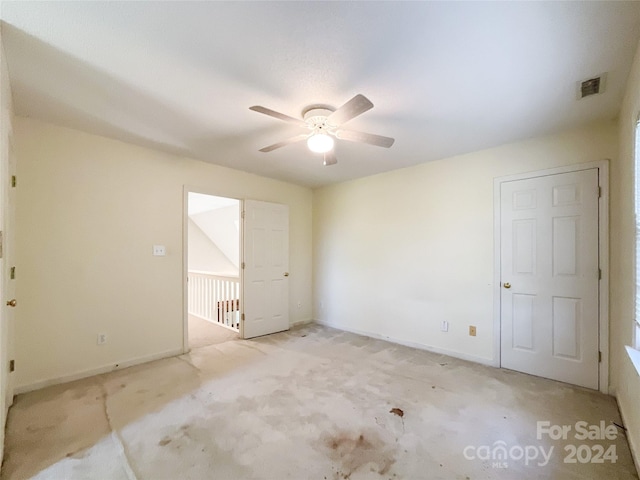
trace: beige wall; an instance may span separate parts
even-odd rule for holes
[[[17,385],[21,391],[89,372],[178,352],[182,348],[183,268],[183,188],[185,184],[228,197],[253,199],[288,204],[290,209],[290,264],[292,281],[290,285],[290,318],[292,323],[311,320],[311,232],[312,192],[308,189],[242,172],[159,152],[17,116],[15,123],[15,135],[18,161],[18,287],[19,305],[16,335]],[[151,253],[153,244],[166,245],[167,257],[154,257]],[[97,333],[107,333],[108,343],[100,347],[96,344]]]
[[[635,126],[640,110],[640,48],[639,46],[628,82],[619,120],[619,160],[613,164],[612,173],[611,224],[612,230],[610,249],[611,253],[611,299],[610,303],[611,319],[611,383],[627,428],[627,433],[637,464],[640,460],[640,377],[632,365],[624,347],[632,342],[632,321],[635,317],[635,284],[633,259],[635,247],[634,196],[634,164]]]
[[[494,346],[493,317],[494,259],[494,203],[493,181],[495,177],[617,157],[617,129],[615,123],[608,122],[561,134],[520,142],[314,190],[314,315],[318,321],[345,329],[388,338],[402,343],[419,345],[461,357],[486,363],[493,362]],[[441,333],[441,320],[449,321],[449,333]],[[477,326],[477,337],[468,336],[468,325]]]

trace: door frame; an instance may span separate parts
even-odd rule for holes
[[[501,368],[501,242],[501,220],[500,201],[501,184],[506,182],[580,171],[594,169],[598,169],[598,184],[600,188],[600,197],[598,203],[598,244],[599,264],[602,274],[599,284],[599,330],[598,334],[601,357],[598,374],[599,382],[599,391],[605,394],[609,394],[609,159],[511,175],[494,178],[494,269],[493,286],[494,302],[493,341],[494,345],[493,366]]]
[[[190,351],[188,336],[188,241],[188,201],[189,193],[196,193],[213,196],[233,199],[239,201],[240,216],[239,221],[239,244],[240,259],[241,265],[244,261],[244,222],[242,216],[244,209],[244,199],[219,193],[215,190],[204,187],[188,185],[183,185],[183,213],[182,264],[182,273],[183,295],[182,301],[183,307],[183,333],[182,350],[184,355]],[[243,268],[239,268],[240,294],[240,316],[244,311],[244,273]],[[239,332],[240,338],[244,338],[244,322],[240,320],[240,325]]]

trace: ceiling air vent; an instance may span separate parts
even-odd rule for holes
[[[605,82],[605,73],[592,78],[582,81],[578,83],[578,99],[584,98],[593,95],[599,94],[604,92]]]

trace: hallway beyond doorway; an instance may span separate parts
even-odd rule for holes
[[[215,324],[193,315],[189,315],[188,321],[189,333],[188,331],[189,347],[192,349],[210,345],[215,345],[239,339],[239,333],[227,328]]]

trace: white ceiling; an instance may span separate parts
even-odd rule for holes
[[[616,118],[640,31],[640,2],[94,2],[7,2],[0,2],[3,41],[9,67],[16,113],[202,160],[312,187],[342,181],[575,127],[592,121]],[[349,128],[397,138],[391,149],[339,141],[336,148],[339,164],[327,167],[301,143],[266,154],[257,149],[302,132],[296,127],[248,109],[258,104],[296,117],[309,104],[323,103],[338,107],[359,92],[368,97],[376,107],[348,123]],[[606,93],[577,101],[576,82],[607,71]]]

